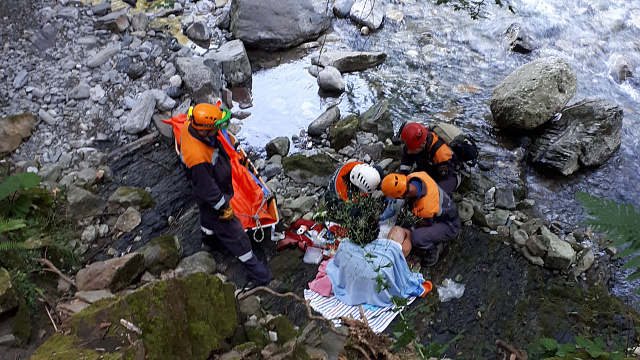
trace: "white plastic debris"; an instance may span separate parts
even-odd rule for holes
[[[463,295],[465,287],[464,284],[460,284],[455,282],[449,278],[446,278],[441,285],[437,287],[439,298],[441,302],[446,302],[454,298],[459,298]]]

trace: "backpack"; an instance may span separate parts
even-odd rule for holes
[[[478,148],[474,139],[468,134],[467,134],[454,125],[447,123],[440,122],[432,125],[428,128],[432,131],[449,146],[454,154],[457,161],[464,163],[472,167],[475,166],[478,155]]]

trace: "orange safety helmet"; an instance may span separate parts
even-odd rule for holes
[[[407,150],[411,151],[423,145],[428,135],[428,131],[424,125],[417,123],[413,122],[405,125],[402,130],[401,135],[401,139],[406,142],[407,146]]]
[[[386,176],[383,180],[381,185],[381,189],[385,196],[396,199],[400,198],[407,192],[408,188],[407,177],[401,174],[397,174],[393,173]]]
[[[221,102],[219,101],[214,105],[205,103],[196,105],[195,107],[190,108],[188,116],[191,121],[192,125],[195,129],[202,130],[225,129],[229,126],[230,118],[230,112],[226,109],[221,108]]]

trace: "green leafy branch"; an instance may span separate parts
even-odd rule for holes
[[[635,269],[633,273],[626,278],[627,281],[632,281],[640,278],[640,255],[636,255],[640,249],[640,214],[632,204],[621,204],[609,199],[603,199],[584,193],[576,193],[575,195],[586,209],[590,217],[583,222],[605,233],[615,240],[607,247],[617,247],[627,245],[627,247],[615,255],[614,258],[620,258],[630,256],[634,256],[622,265],[620,269]],[[635,291],[640,294],[640,289]]]
[[[588,338],[579,335],[575,337],[575,344],[571,343],[559,344],[555,339],[549,338],[542,338],[536,343],[527,345],[528,354],[535,359],[541,359],[550,357],[571,359],[578,358],[586,358],[583,356],[588,356],[592,359],[598,359],[602,357],[613,360],[621,360],[625,358],[625,353],[621,351],[618,352],[606,353],[606,344],[602,338],[597,337],[592,340]]]

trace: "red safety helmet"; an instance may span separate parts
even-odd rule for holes
[[[409,151],[416,149],[423,145],[428,135],[428,131],[425,126],[418,123],[413,122],[405,125],[401,133],[401,138],[406,144]]]

